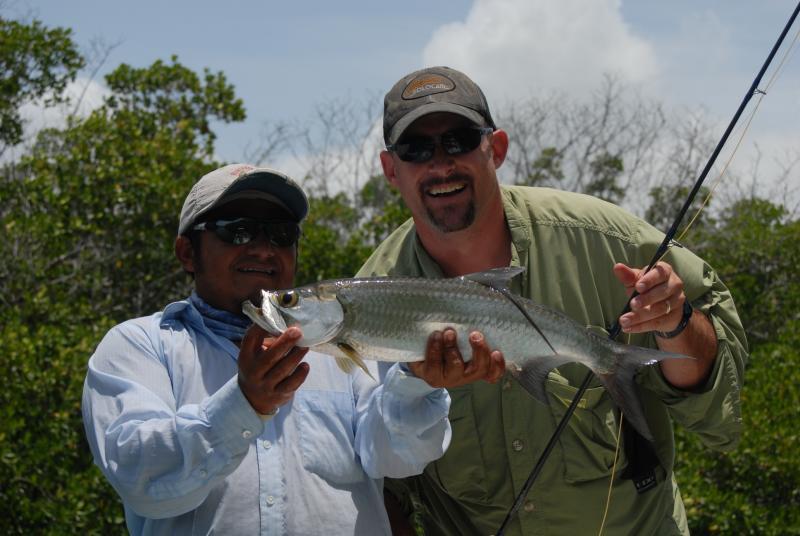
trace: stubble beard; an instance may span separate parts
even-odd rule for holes
[[[435,211],[428,207],[426,208],[429,221],[440,231],[444,233],[456,232],[464,229],[470,226],[474,222],[475,216],[475,208],[474,204],[471,200],[467,207],[448,207],[442,210]]]

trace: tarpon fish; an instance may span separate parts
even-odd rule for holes
[[[591,331],[562,313],[518,296],[508,296],[509,281],[525,269],[508,267],[447,279],[380,277],[329,280],[289,290],[262,291],[262,302],[259,308],[249,301],[243,302],[243,312],[257,324],[273,335],[278,335],[291,326],[299,326],[304,334],[297,344],[333,355],[344,370],[349,370],[354,363],[364,368],[364,359],[392,362],[422,361],[428,336],[434,331],[451,327],[459,333],[482,332],[490,348],[502,351],[507,369],[530,394],[543,403],[549,404],[544,384],[549,371],[563,364],[573,362],[582,363],[594,372],[625,416],[644,437],[652,441],[652,435],[645,419],[633,374],[641,367],[652,365],[661,360],[689,357],[614,342]],[[471,349],[463,337],[459,337],[459,350],[466,361],[471,358]]]

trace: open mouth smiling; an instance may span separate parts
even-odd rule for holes
[[[244,268],[240,268],[238,271],[242,273],[251,274],[264,275],[272,277],[276,275],[278,271],[273,268],[264,268],[246,267]]]
[[[426,194],[433,197],[444,197],[457,194],[464,190],[466,188],[466,184],[462,182],[450,183],[440,184],[432,186],[426,190]]]

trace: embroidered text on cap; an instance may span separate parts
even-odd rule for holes
[[[402,93],[402,98],[408,100],[422,97],[438,93],[443,93],[455,89],[455,84],[450,78],[437,74],[425,74],[410,81]]]

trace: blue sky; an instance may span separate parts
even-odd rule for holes
[[[247,145],[257,138],[263,121],[305,119],[315,106],[338,98],[363,99],[382,95],[400,76],[425,65],[444,64],[464,70],[483,87],[493,106],[552,90],[580,97],[597,87],[604,72],[615,71],[622,79],[676,109],[703,109],[724,128],[795,5],[794,0],[474,0],[382,2],[361,0],[348,2],[312,1],[151,1],[124,2],[112,1],[14,0],[3,4],[5,15],[40,18],[47,24],[73,28],[76,41],[84,47],[97,38],[117,44],[105,65],[104,72],[124,62],[140,67],[175,53],[189,68],[223,70],[245,103],[249,117],[244,124],[219,127],[218,155],[225,160],[241,160]],[[800,146],[800,62],[795,53],[757,116],[749,143],[758,142],[762,150],[784,152]]]

